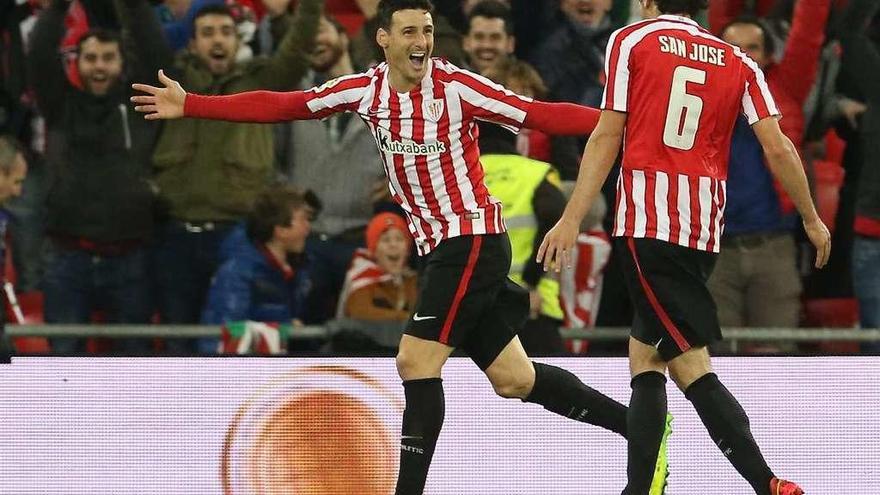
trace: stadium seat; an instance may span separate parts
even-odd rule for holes
[[[845,171],[838,162],[827,160],[823,160],[814,162],[815,185],[815,193],[818,213],[823,222],[824,222],[832,233],[835,228],[835,220],[839,204],[839,198],[840,190],[844,180]]]
[[[858,311],[858,302],[853,298],[831,298],[827,299],[809,299],[804,302],[804,314],[805,318],[804,325],[808,327],[816,327],[850,329],[855,328],[859,320]],[[835,354],[848,353],[859,353],[859,344],[855,342],[821,342],[818,347],[819,352]]]

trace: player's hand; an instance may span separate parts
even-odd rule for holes
[[[133,89],[148,94],[131,97],[131,101],[139,105],[135,106],[136,111],[144,113],[147,120],[172,119],[183,117],[184,113],[184,104],[187,94],[178,82],[166,76],[163,71],[159,70],[158,77],[164,88],[136,83],[131,85]]]
[[[867,109],[866,105],[858,101],[847,98],[842,98],[838,104],[840,112],[847,120],[853,129],[859,129],[859,118]]]
[[[821,268],[825,266],[829,258],[831,249],[831,236],[829,230],[818,216],[812,222],[804,222],[804,227],[807,235],[811,242],[817,250],[815,265],[816,268]]]
[[[579,232],[579,222],[573,222],[563,216],[549,232],[545,236],[538,250],[536,261],[543,264],[545,272],[552,269],[556,272],[559,272],[563,266],[570,267],[571,263],[570,256]]]

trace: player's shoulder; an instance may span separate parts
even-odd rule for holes
[[[307,91],[315,93],[320,96],[329,94],[366,88],[370,86],[376,78],[380,68],[377,66],[363,72],[345,75],[334,78],[312,88]]]
[[[431,59],[432,63],[432,73],[434,78],[442,80],[450,80],[461,76],[468,77],[475,76],[475,73],[467,69],[458,66],[441,57],[434,57]]]
[[[434,80],[443,83],[449,83],[456,82],[470,87],[486,85],[495,87],[495,83],[483,76],[466,68],[459,67],[443,58],[437,57],[432,59],[432,76]]]
[[[637,21],[614,30],[609,37],[609,44],[621,42],[633,33],[644,27],[651,25],[656,19],[645,19],[643,20]]]

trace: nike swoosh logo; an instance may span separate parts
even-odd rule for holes
[[[414,322],[415,321],[421,321],[435,319],[438,317],[434,316],[419,316],[417,312],[413,317]]]
[[[401,440],[411,439],[415,439],[420,440],[423,438],[420,436],[411,436],[403,435],[402,437],[401,435]]]

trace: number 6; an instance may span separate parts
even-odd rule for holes
[[[687,83],[705,84],[706,78],[706,71],[684,66],[678,66],[674,72],[663,138],[664,144],[670,147],[683,150],[689,150],[693,148],[704,103],[700,97],[687,93]],[[684,121],[682,126],[682,112]]]

